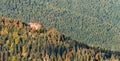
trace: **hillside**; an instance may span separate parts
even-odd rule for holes
[[[6,17],[12,18],[16,18],[23,21],[24,22],[38,21],[39,22],[44,26],[48,26],[56,28],[59,31],[68,35],[70,35],[71,38],[77,40],[80,42],[91,45],[94,44],[95,46],[104,47],[105,47],[110,50],[120,51],[120,14],[119,9],[120,11],[120,1],[118,0],[8,0],[1,0],[0,3],[0,15]],[[78,40],[82,40],[80,41]]]
[[[0,17],[0,61],[47,61],[45,60],[52,61],[106,61],[106,60],[108,61],[113,60],[111,61],[116,61],[120,60],[120,52],[107,50],[103,49],[99,47],[91,46],[89,46],[83,43],[79,43],[79,42],[72,39],[64,34],[57,31],[56,29],[52,28],[48,29],[50,28],[43,27],[38,30],[32,30],[28,24],[20,21],[16,19],[12,19],[8,18]]]

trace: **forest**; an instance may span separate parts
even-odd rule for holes
[[[96,48],[104,49],[97,52],[100,58],[102,59],[96,59],[102,61],[112,59],[112,58],[117,59],[120,54],[120,28],[120,1],[118,0],[0,0],[0,33],[0,50],[3,52],[0,52],[1,56],[0,57],[2,57],[7,56],[8,60],[12,58],[16,59],[22,58],[22,60],[28,60],[28,56],[31,60],[35,60],[38,58],[38,61],[44,59],[38,57],[33,54],[29,55],[28,53],[32,53],[35,49],[32,49],[30,46],[34,39],[38,41],[35,42],[34,48],[38,49],[36,48],[39,46],[43,46],[42,42],[46,41],[44,47],[39,47],[41,48],[45,48],[42,50],[44,53],[44,49],[49,46],[51,46],[48,48],[55,50],[57,46],[59,50],[60,49],[65,49],[63,54],[67,54],[64,56],[59,55],[59,53],[56,59],[55,57],[57,54],[56,55],[47,51],[47,57],[48,56],[53,55],[53,61],[57,61],[55,60],[58,58],[64,60],[68,55],[70,59],[75,59],[75,61],[80,60],[85,61],[86,57],[90,60],[96,60],[95,55],[96,57],[96,50],[100,50]],[[52,31],[57,32],[57,39],[61,39],[60,38],[61,33],[65,35],[65,36],[69,36],[66,42],[66,38],[65,37],[65,42],[55,41],[56,40],[56,36],[52,39],[49,34],[50,29],[52,29]],[[41,24],[43,28],[34,32],[35,31],[30,31],[30,28],[28,24],[30,22],[38,22]],[[89,47],[82,49],[80,45],[79,47],[80,44],[73,44],[72,49],[70,46],[72,42],[73,43],[73,40],[75,40],[74,43],[81,43],[86,45]],[[28,40],[31,36],[27,35],[29,32],[35,35],[39,34],[39,36],[35,38]],[[92,47],[89,46],[94,46],[95,48],[90,50],[94,51],[93,52],[84,56],[84,52],[86,53],[86,51],[89,52],[88,50]],[[79,59],[75,58],[77,55],[78,50],[82,51],[83,53],[81,53],[80,57],[84,58],[83,59]],[[21,50],[27,49],[26,58],[21,56],[25,56],[23,55]],[[45,38],[41,38],[43,37],[43,35],[50,39],[52,41],[49,41]],[[105,51],[110,52],[110,55],[105,53]],[[39,39],[42,40],[38,44]],[[73,53],[74,48],[75,50],[76,53]],[[20,57],[16,57],[17,53]],[[42,56],[41,52],[38,54]],[[1,60],[7,59],[5,58],[0,59]],[[106,55],[110,57],[106,58]],[[44,58],[46,55],[43,54]],[[37,55],[37,50],[35,52]],[[69,44],[64,44],[64,43],[68,43]],[[73,46],[77,46],[78,47],[73,47]],[[1,17],[5,17],[4,19]],[[13,22],[9,22],[9,20],[11,21]],[[66,47],[66,46],[66,45],[70,47]],[[13,48],[14,46],[14,49],[10,49]],[[19,49],[15,49],[18,48],[19,46]],[[13,53],[9,53],[12,52],[14,52]],[[69,53],[69,54],[66,53],[70,52]],[[15,24],[10,24],[13,23]],[[51,45],[54,44],[56,45]],[[63,45],[58,45],[61,44]],[[28,49],[30,48],[31,50]],[[12,51],[17,51],[15,52]],[[60,51],[59,52],[61,55]],[[92,58],[90,57],[93,56]]]
[[[120,7],[120,1],[118,0],[8,0],[1,0],[0,5],[0,15],[6,17],[11,18],[15,18],[27,23],[36,21],[40,22],[43,26],[51,28],[52,27],[56,28],[59,31],[68,35],[73,39],[77,40],[81,40],[80,42],[91,45],[94,44],[95,46],[104,47],[110,50],[120,51],[120,20],[120,11],[119,13]]]
[[[52,28],[41,27],[40,29],[34,30],[26,23],[20,21],[16,19],[15,19],[0,17],[0,61],[119,61],[120,59],[120,52],[116,51],[107,50],[99,47],[93,46],[89,46],[83,43],[81,43],[77,41],[72,39],[68,36],[64,34],[57,31],[56,29]]]

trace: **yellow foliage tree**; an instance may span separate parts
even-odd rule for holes
[[[22,46],[22,53],[25,53],[26,51],[26,50],[25,46]]]
[[[25,57],[27,54],[25,46],[22,46],[22,55]]]
[[[16,56],[12,56],[11,59],[12,57],[11,61],[16,61]]]
[[[2,29],[1,34],[8,34],[8,29],[4,28],[6,29]]]
[[[13,32],[13,37],[14,39],[18,37],[19,37],[18,34],[18,32]]]
[[[15,38],[15,44],[18,44],[19,42],[19,37]]]

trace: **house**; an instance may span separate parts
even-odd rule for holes
[[[41,24],[37,22],[30,22],[29,24],[32,29],[33,30],[37,30],[41,28]]]

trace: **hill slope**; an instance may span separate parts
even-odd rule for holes
[[[107,49],[111,50],[115,50],[120,51],[120,20],[120,11],[119,13],[120,7],[120,1],[118,0],[8,0],[1,0],[0,3],[0,15],[2,15],[5,17],[16,18],[21,20],[25,22],[35,21],[39,21],[44,26],[48,26],[50,25],[58,29],[58,31],[59,31],[66,34],[70,35],[72,39],[81,40],[80,42],[83,42],[88,44],[91,45],[93,44],[97,46],[109,48]]]
[[[0,60],[11,61],[27,61],[31,60],[36,61],[44,61],[48,60],[51,61],[91,61],[100,61],[111,60],[116,61],[120,60],[120,52],[116,52],[102,49],[91,46],[85,45],[87,44],[80,43],[77,41],[73,40],[69,37],[59,32],[54,29],[50,29],[43,27],[39,30],[33,31],[28,24],[19,21],[15,19],[6,18],[0,17]]]

